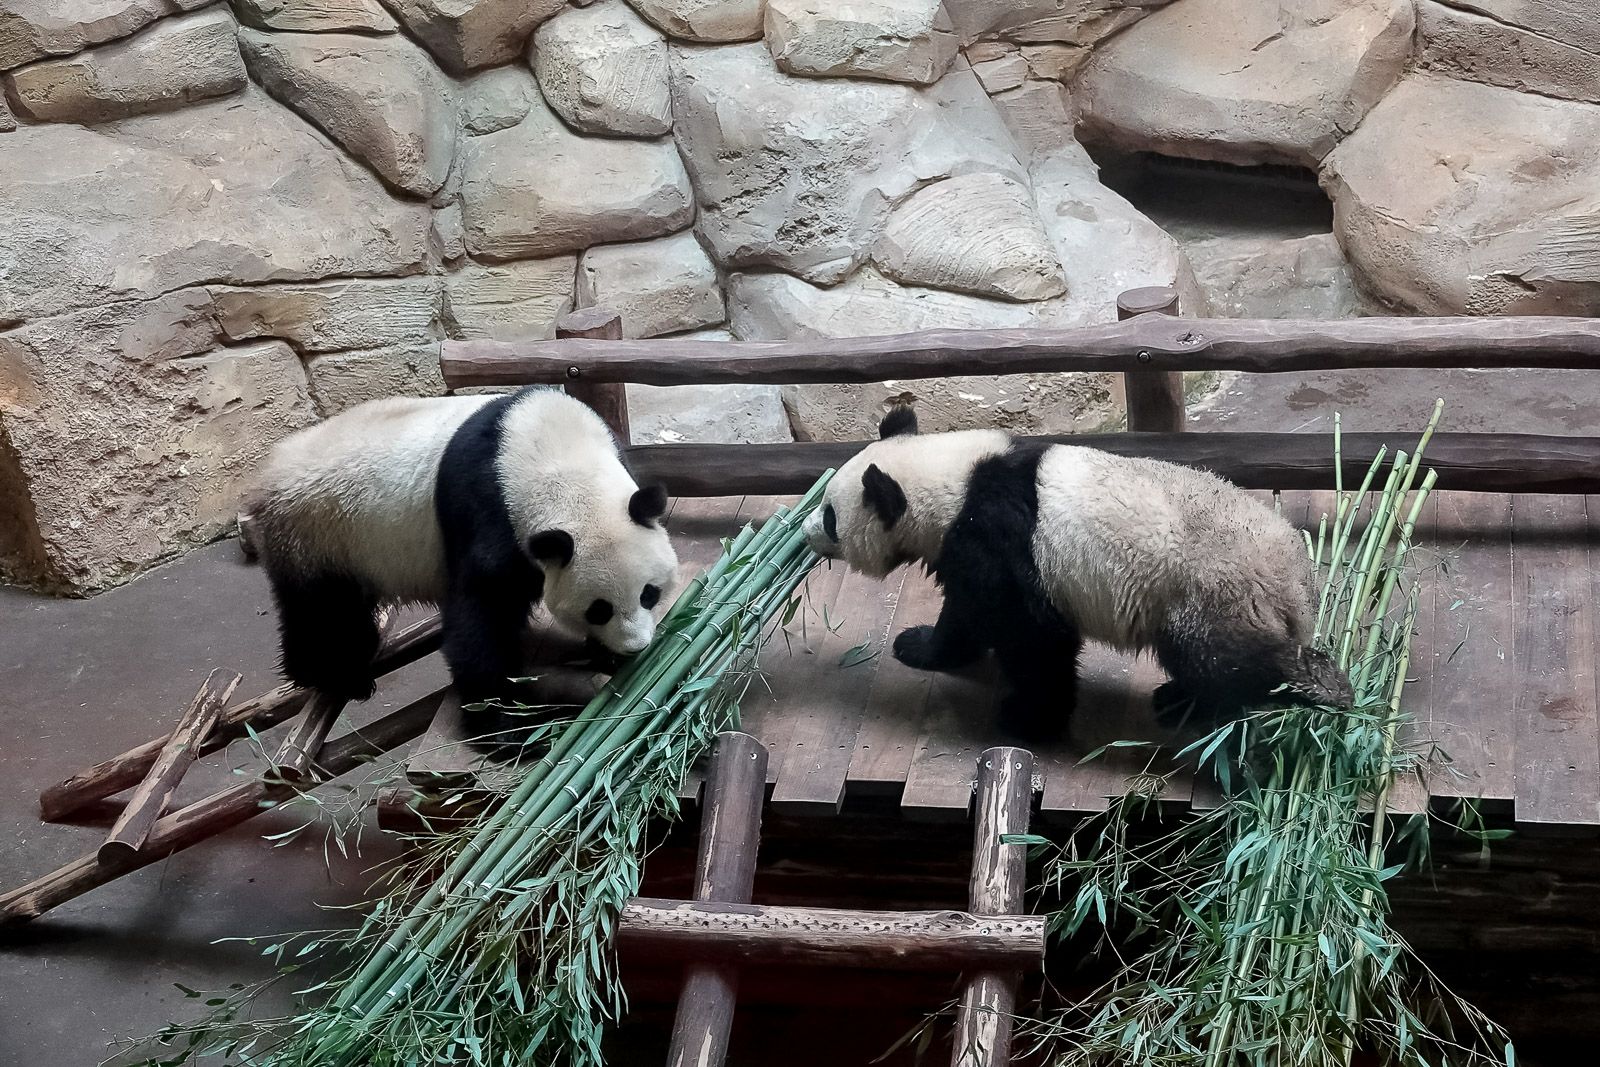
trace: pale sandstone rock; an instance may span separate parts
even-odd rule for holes
[[[235,92],[245,85],[246,75],[235,34],[236,26],[226,7],[221,7],[163,21],[126,40],[61,59],[45,60],[4,74],[19,113],[36,121],[92,123],[175,107]]]
[[[0,0],[0,71],[45,57],[67,55],[128,36],[164,16],[203,7],[213,0]]]
[[[1018,50],[1011,50],[981,61],[971,61],[971,68],[986,91],[992,95],[1020,87],[1029,76],[1029,66]],[[967,50],[970,62],[972,50]]]
[[[1067,82],[1071,80],[1087,61],[1092,52],[1089,47],[1071,44],[1048,43],[1023,45],[1021,53],[1032,77]]]
[[[464,223],[459,202],[453,202],[433,211],[433,240],[441,258],[447,262],[453,262],[466,256]]]
[[[1600,19],[1596,18],[1593,0],[1445,0],[1450,6],[1484,15],[1511,26],[1525,28],[1541,36],[1592,52],[1600,53]]]
[[[1186,0],[1154,13],[1098,49],[1077,80],[1075,95],[1083,135],[1130,150],[1145,150],[1238,163],[1276,162],[1314,166],[1353,128],[1398,78],[1410,57],[1415,17],[1411,0]]]
[[[120,300],[146,298],[196,283],[249,284],[351,275],[410,274],[425,268],[432,254],[429,209],[395,201],[370,174],[256,89],[170,113],[142,116],[90,129],[66,124],[25,126],[9,136],[0,158],[0,218],[8,233],[27,234],[28,240],[0,240],[0,325]]]
[[[566,0],[388,0],[387,6],[428,49],[446,70],[458,75],[482,68],[508,63],[520,57],[534,28],[561,10]]]
[[[959,43],[941,0],[768,0],[765,15],[765,40],[778,66],[789,73],[816,76],[852,76],[928,85],[943,75],[956,55]]]
[[[525,260],[490,266],[469,263],[445,276],[447,308],[446,315],[450,336],[463,339],[534,340],[553,338],[556,320],[573,309],[577,257],[569,255],[540,260]]]
[[[1587,48],[1548,37],[1540,32],[1429,0],[1418,0],[1419,63],[1423,66],[1467,79],[1538,94],[1593,103],[1600,102],[1600,31],[1584,35],[1584,40],[1595,39]],[[1600,9],[1591,8],[1591,25],[1600,21]]]
[[[457,122],[451,88],[423,51],[402,35],[378,37],[330,33],[307,34],[265,33],[244,28],[239,37],[253,76],[274,96],[303,115],[398,189],[421,197],[431,196],[445,184],[455,147]]]
[[[231,341],[271,338],[287,341],[300,353],[323,353],[414,344],[442,338],[443,281],[438,275],[390,279],[345,279],[313,283],[242,287],[216,287],[211,290],[222,332]]]
[[[762,0],[627,0],[641,15],[665,33],[673,37],[694,42],[725,42],[754,40],[762,35]]]
[[[296,32],[362,32],[383,34],[397,32],[397,25],[378,0],[233,0],[234,9],[241,22],[257,28]]]
[[[440,368],[440,346],[436,343],[372,350],[315,355],[307,361],[306,370],[318,414],[325,418],[369,400],[391,396],[437,396],[446,392]]]
[[[892,213],[872,253],[873,262],[885,275],[903,284],[954,290],[1020,302],[1034,301],[1060,295],[1066,288],[1061,266],[1025,185],[997,174],[972,174],[939,181],[913,194]]]
[[[653,241],[598,246],[585,251],[578,264],[576,299],[577,307],[602,307],[621,313],[624,337],[639,338],[679,333],[725,322],[726,312],[716,268],[691,232],[686,232]]]
[[[620,0],[609,0],[592,7],[564,12],[541,26],[534,35],[533,66],[547,103],[572,126],[589,133],[653,137],[671,132],[672,118],[668,79],[667,39]]]
[[[825,284],[840,280],[864,259],[894,204],[928,181],[985,170],[1022,178],[1017,150],[971,71],[954,71],[927,90],[864,80],[821,81],[783,75],[760,44],[711,49],[673,47],[673,104],[678,145],[689,169],[701,210],[695,225],[717,261],[727,267],[773,266]]]
[[[527,118],[515,127],[467,140],[462,151],[462,204],[469,251],[476,256],[497,260],[551,256],[601,243],[646,239],[688,227],[694,216],[693,193],[682,161],[672,142],[584,137],[572,133],[542,101],[533,101]]]
[[[786,443],[794,440],[779,386],[732,384],[658,387],[630,384],[626,388],[633,443]],[[723,329],[699,331],[682,335],[687,338],[710,340],[730,340],[732,335]]]
[[[7,579],[64,591],[87,592],[124,580],[168,555],[231,532],[240,488],[273,441],[314,419],[302,363],[287,345],[272,340],[223,349],[217,344],[211,299],[205,291],[191,288],[146,301],[116,304],[36,321],[0,336],[0,382],[26,383],[24,388],[2,394],[6,448],[0,451],[0,484],[15,476],[31,494],[31,508],[0,523],[0,570]]]
[[[1257,237],[1220,237],[1184,243],[1184,250],[1193,267],[1212,314],[1221,317],[1324,320],[1358,317],[1375,313],[1377,309],[1365,299],[1357,287],[1353,272],[1332,233],[1289,239]]]
[[[1423,314],[1545,314],[1590,315],[1600,313],[1600,108],[1418,72],[1405,78],[1326,161],[1321,178],[1335,205],[1335,232],[1366,288],[1399,307]]]
[[[1070,96],[1065,87],[1055,81],[1029,80],[1016,89],[996,94],[993,99],[1006,127],[1019,145],[1032,157],[1042,151],[1053,151],[1076,143],[1074,136],[1074,116]]]
[[[12,132],[16,127],[16,122],[10,110],[3,91],[0,91],[0,133]]]
[[[531,72],[524,67],[513,65],[483,72],[466,81],[459,92],[459,106],[463,131],[471,135],[484,135],[515,126],[526,117],[533,102],[539,98],[540,89]]]
[[[1049,41],[1070,43],[1088,47],[1134,23],[1170,0],[945,0],[946,9],[963,42],[973,42],[993,34],[1014,41],[1042,42]]]

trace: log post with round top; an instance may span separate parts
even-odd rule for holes
[[[626,448],[631,444],[629,419],[625,385],[621,383],[598,383],[582,381],[580,368],[575,365],[569,368],[565,391],[593,408],[614,432],[619,446]],[[604,308],[592,307],[575,311],[560,318],[555,326],[557,339],[578,338],[598,340],[621,340],[623,336],[621,314]]]
[[[1124,372],[1127,424],[1129,431],[1176,432],[1184,429],[1185,415],[1183,376],[1181,371],[1130,370]],[[1172,287],[1161,286],[1135,289],[1122,293],[1117,299],[1117,317],[1121,321],[1147,314],[1179,315],[1179,293]]]

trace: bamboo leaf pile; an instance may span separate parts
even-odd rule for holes
[[[1315,644],[1330,651],[1350,676],[1357,696],[1352,709],[1277,706],[1217,728],[1189,745],[1182,755],[1215,777],[1223,797],[1219,806],[1184,819],[1176,828],[1148,833],[1154,798],[1131,792],[1060,846],[1029,837],[1044,860],[1044,883],[1062,906],[1051,918],[1056,934],[1092,938],[1115,963],[1116,976],[1083,1000],[1028,1027],[1059,1067],[1348,1067],[1353,1060],[1419,1067],[1516,1062],[1503,1032],[1436,982],[1387,921],[1386,883],[1405,867],[1385,859],[1399,844],[1389,837],[1388,802],[1396,778],[1416,774],[1424,756],[1397,743],[1419,589],[1410,560],[1415,525],[1435,477],[1423,471],[1423,452],[1443,409],[1439,404],[1414,453],[1379,454],[1356,489],[1337,488],[1335,509],[1306,540],[1321,583]],[[1426,819],[1420,815],[1395,836],[1426,837]]]
[[[339,975],[303,991],[309,1007],[293,1019],[240,1021],[243,996],[233,998],[207,1023],[170,1027],[158,1038],[183,1050],[176,1058],[146,1062],[180,1064],[199,1054],[273,1067],[523,1067],[541,1064],[599,1064],[604,1027],[623,1007],[610,950],[617,915],[638,889],[648,820],[677,812],[677,784],[718,732],[737,723],[737,700],[764,638],[798,609],[798,588],[816,560],[805,543],[800,524],[819,501],[830,471],[792,508],[781,509],[757,531],[747,525],[725,548],[721,558],[688,586],[662,621],[653,645],[621,670],[577,717],[550,733],[548,750],[493,810],[433,841],[428,861],[412,867],[340,946],[359,961]],[[306,943],[324,949],[336,935]],[[281,958],[286,944],[267,946]]]

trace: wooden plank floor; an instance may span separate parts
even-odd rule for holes
[[[1420,810],[1433,798],[1467,797],[1511,805],[1519,823],[1600,824],[1600,719],[1597,715],[1595,645],[1600,578],[1591,570],[1590,547],[1600,526],[1600,504],[1581,498],[1438,493],[1422,518],[1417,555],[1422,591],[1406,704],[1415,721],[1406,742],[1447,752],[1449,767],[1397,791],[1399,811]],[[964,819],[972,791],[975,759],[984,748],[1009,741],[996,726],[998,686],[988,662],[955,676],[912,671],[895,662],[886,647],[902,628],[935,620],[941,598],[921,571],[905,571],[884,582],[868,581],[835,565],[814,572],[805,608],[763,653],[763,673],[743,700],[743,727],[768,744],[773,805],[794,813],[831,813],[850,795],[898,796],[908,816]],[[1148,697],[1164,676],[1149,659],[1133,660],[1092,645],[1085,650],[1074,734],[1068,743],[1035,747],[1045,812],[1094,812],[1137,781],[1160,777],[1163,800],[1199,806],[1214,802],[1214,785],[1193,781],[1148,748],[1117,748],[1084,763],[1088,751],[1119,739],[1168,740],[1151,720]],[[715,558],[719,541],[747,521],[761,522],[781,501],[772,497],[682,501],[668,520],[683,558],[703,563]],[[1332,494],[1301,493],[1282,496],[1284,515],[1313,531]]]

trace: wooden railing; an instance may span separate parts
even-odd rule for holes
[[[1184,318],[1174,315],[1176,293],[1158,289],[1131,291],[1118,300],[1118,323],[1072,329],[944,330],[889,336],[819,341],[731,342],[679,339],[619,340],[622,326],[616,314],[589,308],[563,321],[556,340],[535,342],[447,341],[442,352],[444,379],[450,387],[561,384],[597,407],[626,441],[627,422],[621,382],[655,385],[860,383],[966,375],[1056,372],[1123,372],[1128,386],[1130,432],[1049,438],[1056,440],[1206,467],[1248,489],[1327,489],[1336,483],[1330,434],[1244,432],[1182,433],[1181,371],[1231,370],[1261,373],[1337,369],[1452,368],[1550,368],[1600,370],[1600,319],[1540,317],[1470,318],[1371,318],[1325,321]],[[1431,443],[1427,455],[1443,490],[1600,494],[1600,437],[1525,434],[1440,432]],[[641,477],[662,481],[675,496],[802,492],[825,468],[838,466],[866,442],[764,444],[671,444],[632,446],[628,459]],[[1341,450],[1346,484],[1359,480],[1379,448],[1412,448],[1418,427],[1399,431],[1344,433]],[[1600,404],[1600,376],[1591,397]]]

